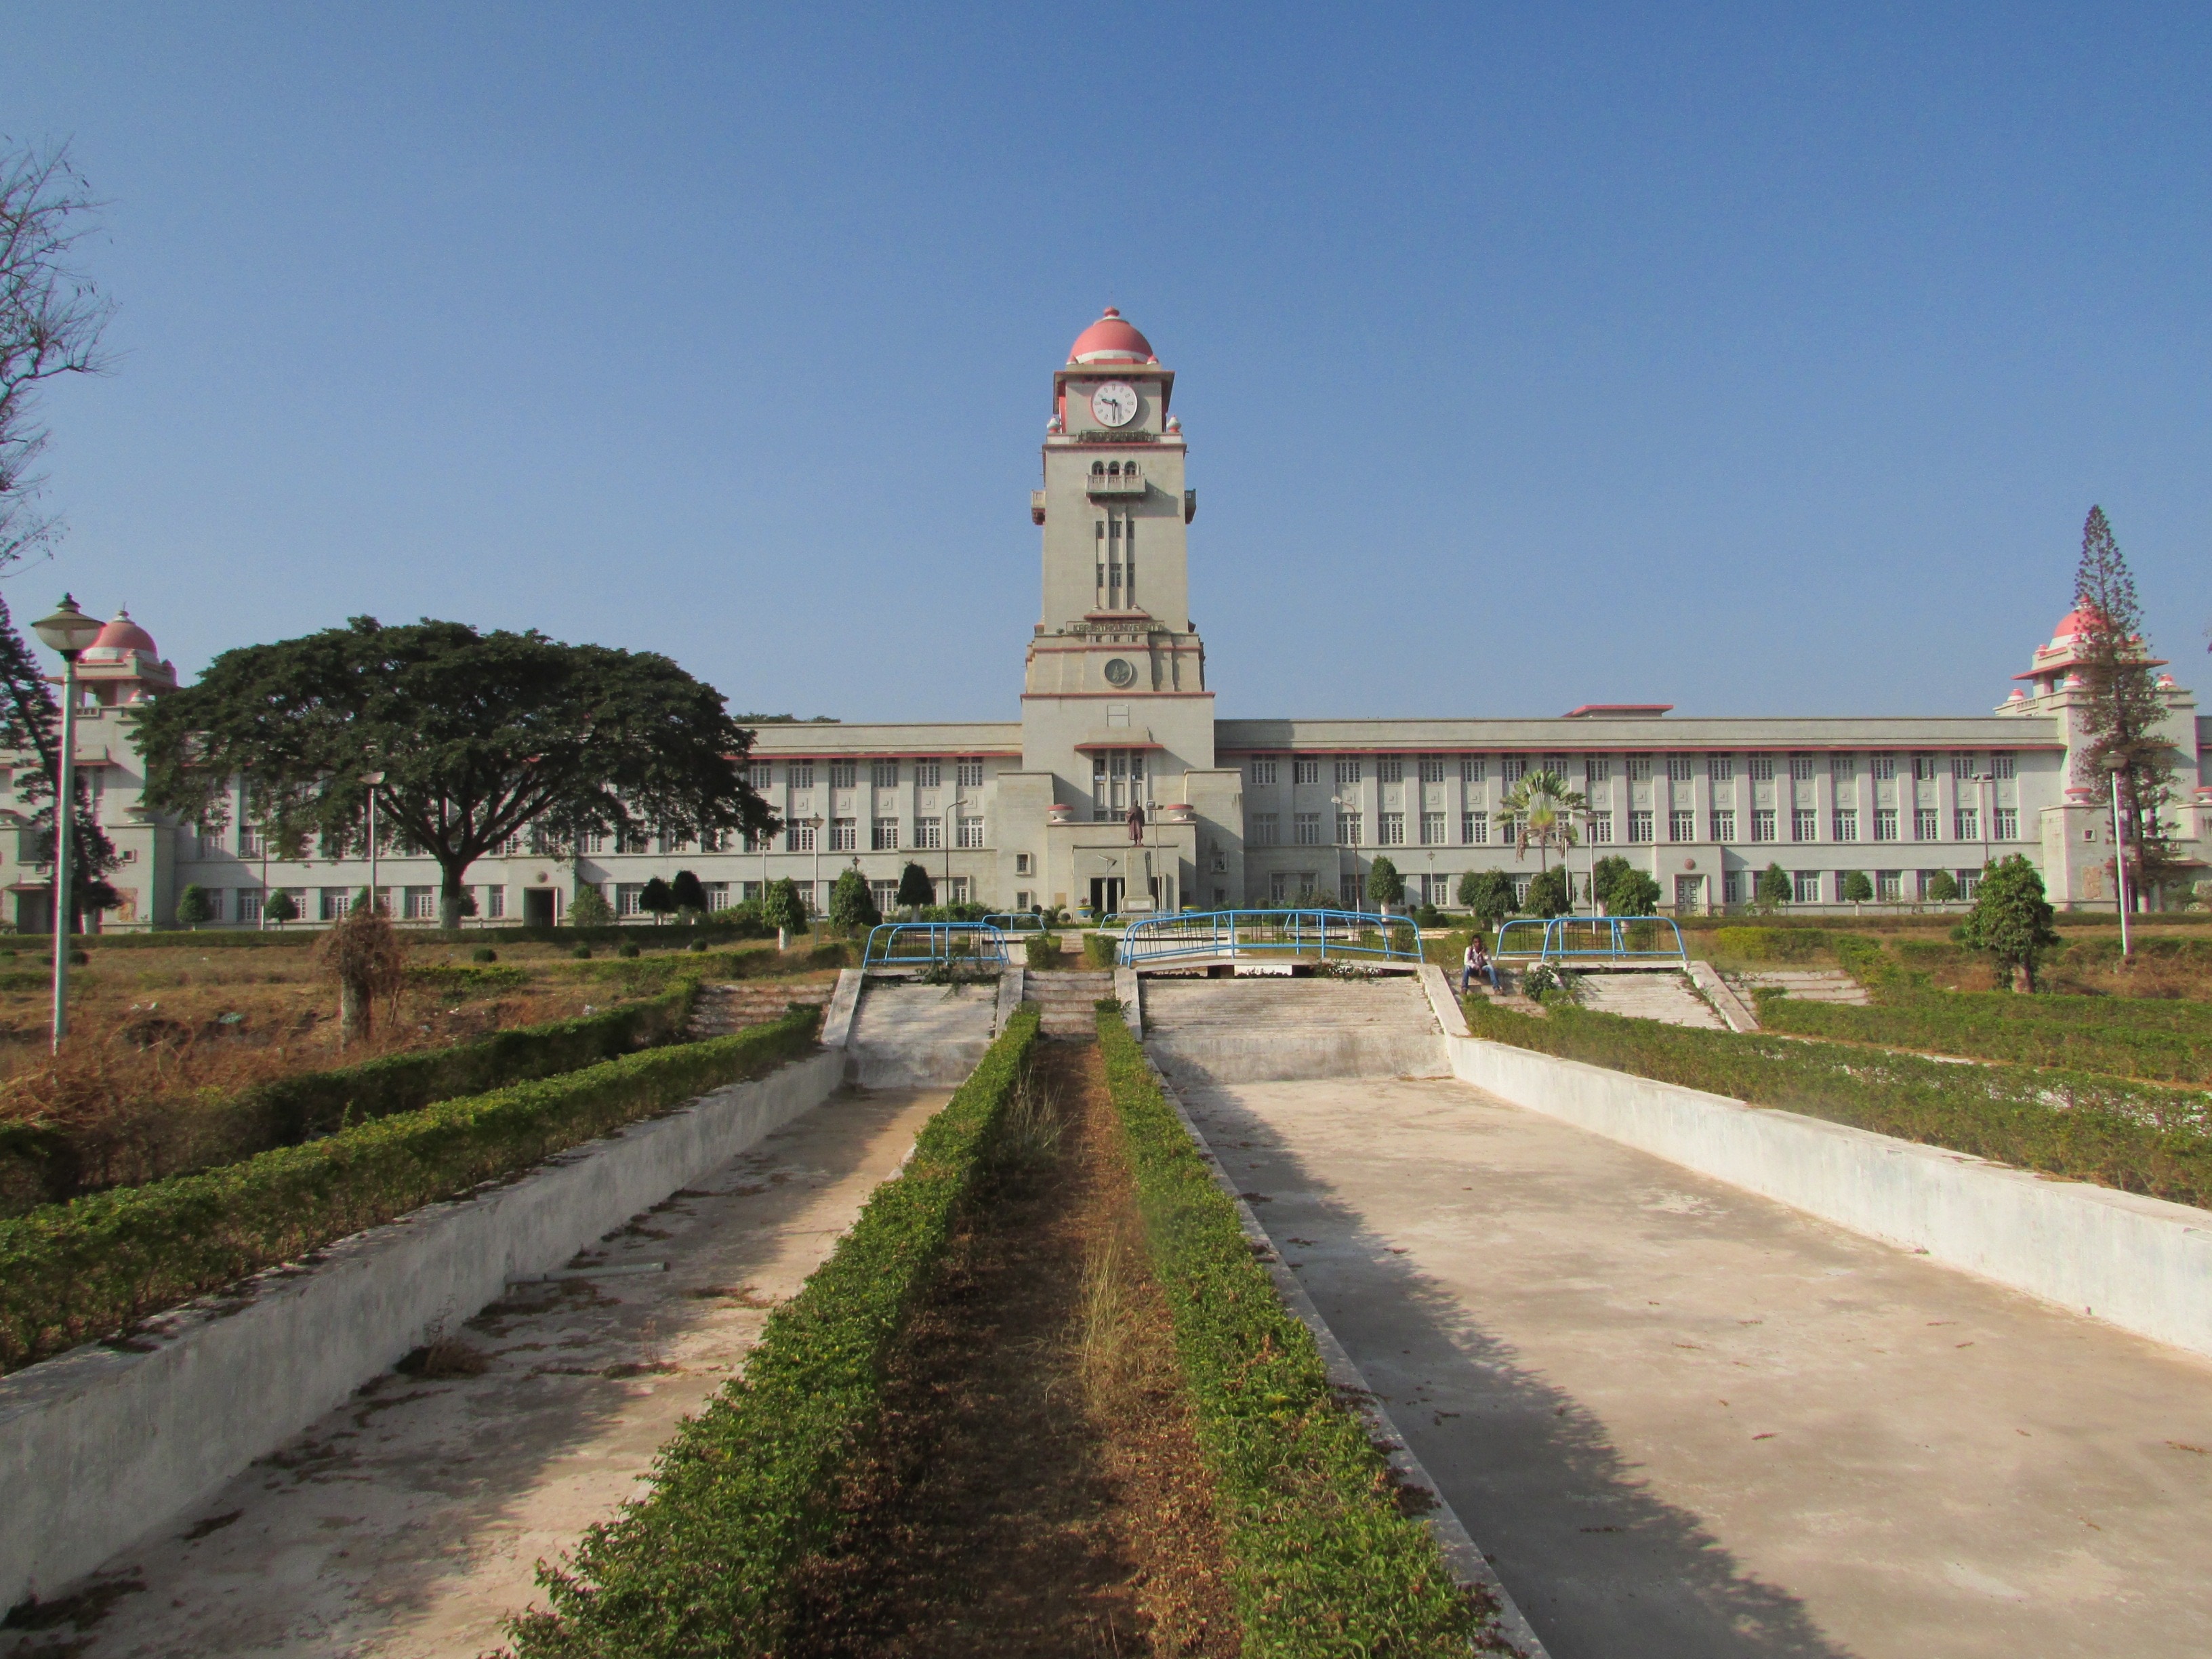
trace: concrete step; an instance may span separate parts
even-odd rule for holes
[[[1212,980],[1149,977],[1144,981],[1144,1023],[1147,1033],[1234,1032],[1368,1028],[1437,1035],[1435,1018],[1417,979],[1407,975],[1352,981],[1267,976]]]
[[[1728,1028],[1710,1006],[1694,993],[1686,977],[1680,973],[1644,973],[1628,974],[1591,973],[1581,976],[1581,1005],[1595,1011],[1692,1028],[1721,1030]]]
[[[790,1004],[796,1002],[818,1006],[824,1004],[834,989],[834,981],[819,981],[732,983],[702,986],[695,1001],[685,1030],[693,1041],[728,1034],[781,1018]]]
[[[1785,989],[1791,997],[1801,1000],[1866,1006],[1870,1000],[1865,988],[1840,969],[1772,969],[1729,974],[1725,977],[1741,990],[1747,1001],[1756,989],[1763,987]]]
[[[1024,998],[1040,1006],[1042,1033],[1047,1036],[1079,1041],[1096,1039],[1096,1002],[1114,994],[1114,974],[1109,970],[1054,970],[1028,969],[1024,975]]]

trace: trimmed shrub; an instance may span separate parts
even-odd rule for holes
[[[497,962],[497,951],[489,946],[479,946],[471,951],[471,961],[481,965]]]
[[[1026,946],[1026,965],[1030,968],[1048,970],[1055,969],[1062,966],[1063,952],[1060,938],[1050,933],[1041,933],[1030,937]]]
[[[886,1360],[936,1268],[1037,1034],[1038,1012],[1026,1004],[946,1105],[923,1128],[903,1171],[878,1188],[849,1231],[794,1297],[773,1312],[744,1370],[660,1451],[649,1494],[587,1532],[572,1559],[538,1574],[550,1607],[515,1619],[509,1631],[521,1659],[667,1659],[775,1653],[790,1616],[793,1571],[835,1532],[837,1480],[878,1417]]]
[[[414,963],[404,969],[407,987],[434,992],[442,996],[478,994],[527,985],[532,976],[526,969],[512,966],[447,963]]]
[[[215,1170],[101,1194],[0,1223],[0,1365],[13,1369],[362,1230],[528,1168],[554,1154],[792,1059],[812,1045],[819,1011],[796,1008],[781,1021],[708,1042],[672,1046],[357,1125],[307,1145],[283,1148]]]
[[[1356,1416],[1335,1398],[1311,1334],[1282,1304],[1243,1232],[1235,1210],[1152,1079],[1139,1046],[1118,1012],[1101,1012],[1098,1028],[1110,1094],[1123,1127],[1153,1270],[1169,1304],[1202,1453],[1216,1480],[1231,1561],[1231,1581],[1249,1659],[1370,1654],[1464,1656],[1479,1622],[1425,1525],[1397,1509],[1387,1467]]]
[[[1115,963],[1118,942],[1113,936],[1097,933],[1084,935],[1084,954],[1086,965],[1092,969],[1112,969]]]

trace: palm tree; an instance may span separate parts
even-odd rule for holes
[[[1494,817],[1516,845],[1516,860],[1533,846],[1539,851],[1540,870],[1547,867],[1547,852],[1556,848],[1563,855],[1580,841],[1575,819],[1589,810],[1584,793],[1569,789],[1563,776],[1546,769],[1526,773],[1504,796]]]

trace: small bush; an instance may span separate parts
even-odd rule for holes
[[[637,959],[641,954],[641,947],[635,943],[626,942],[618,946],[616,953],[619,957],[626,959]]]
[[[593,954],[592,947],[588,945],[578,945],[571,952],[573,958],[580,960],[590,960]]]
[[[495,949],[489,946],[478,946],[471,951],[471,962],[482,964],[495,963],[498,959],[498,954]]]
[[[1084,951],[1086,965],[1094,969],[1115,967],[1118,941],[1109,935],[1092,932],[1084,936]]]
[[[878,1188],[851,1228],[794,1297],[771,1314],[745,1368],[662,1449],[650,1492],[611,1522],[591,1527],[572,1559],[538,1575],[550,1607],[514,1620],[509,1629],[520,1659],[669,1659],[776,1653],[791,1614],[794,1571],[835,1532],[838,1480],[879,1414],[885,1364],[915,1300],[931,1283],[958,1213],[994,1145],[1037,1032],[1038,1012],[1026,1004],[951,1099],[923,1128],[903,1171]]]
[[[1056,969],[1061,966],[1063,954],[1060,937],[1048,933],[1041,933],[1030,938],[1026,947],[1026,963],[1029,967],[1046,970]]]

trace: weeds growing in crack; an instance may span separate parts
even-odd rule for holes
[[[1133,1298],[1131,1253],[1125,1239],[1117,1232],[1093,1243],[1085,1255],[1073,1334],[1078,1372],[1086,1393],[1096,1405],[1109,1405],[1120,1391],[1134,1358],[1132,1328]]]
[[[1025,1069],[1018,1077],[1004,1108],[996,1151],[1000,1164],[1019,1168],[1048,1164],[1057,1158],[1064,1125],[1059,1102],[1034,1069]]]

